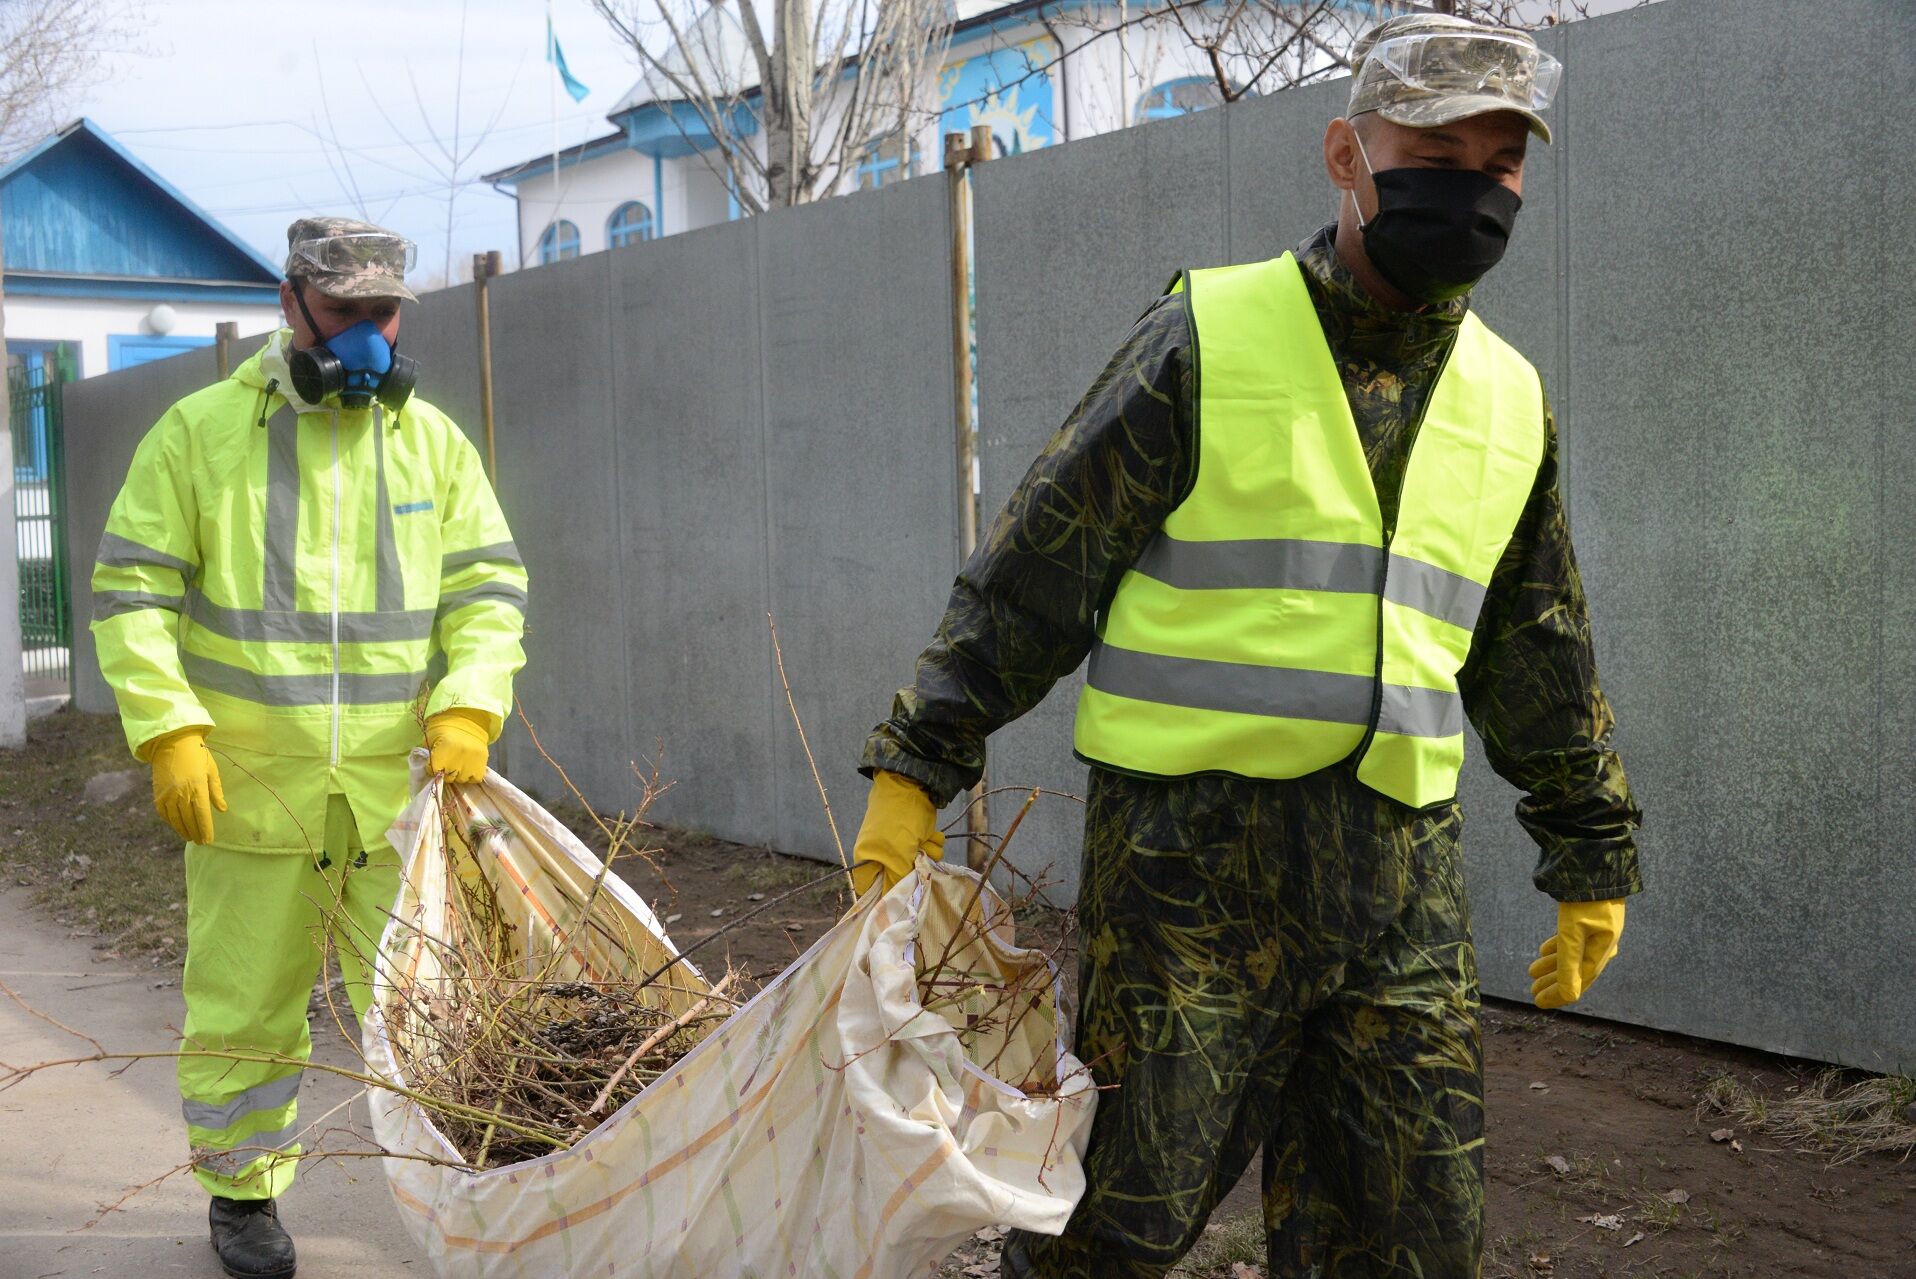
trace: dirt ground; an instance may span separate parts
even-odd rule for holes
[[[1835,1164],[1831,1149],[1792,1148],[1766,1131],[1813,1084],[1821,1065],[1492,1000],[1484,1012],[1488,1126],[1486,1147],[1488,1279],[1806,1276],[1833,1279],[1916,1279],[1916,1161],[1878,1153]],[[143,787],[114,803],[83,805],[80,794],[89,776],[131,766],[112,720],[65,713],[33,724],[26,752],[0,752],[0,875],[33,887],[45,909],[107,952],[169,968],[177,963],[181,893],[177,844],[154,816]],[[708,970],[722,959],[767,981],[835,920],[845,900],[833,882],[791,893],[830,868],[688,831],[657,831],[656,867],[627,862],[626,878],[658,907],[679,946],[689,949],[756,909],[761,911],[699,952]],[[1255,1168],[1219,1210],[1200,1248],[1177,1272],[1191,1279],[1240,1279],[1264,1275]],[[940,1273],[949,1279],[997,1275],[995,1231],[955,1253]],[[1073,976],[1069,918],[1037,913],[1027,922]],[[1756,1106],[1735,1117],[1705,1112],[1704,1097],[1734,1083]],[[1904,1120],[1916,1130],[1916,1084],[1893,1080]],[[583,825],[583,812],[555,802],[553,811]]]

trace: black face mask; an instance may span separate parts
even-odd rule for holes
[[[1386,281],[1409,298],[1421,304],[1439,303],[1463,295],[1503,257],[1522,200],[1496,180],[1478,171],[1407,167],[1372,173],[1379,203],[1377,213],[1362,226],[1364,245],[1371,262]]]

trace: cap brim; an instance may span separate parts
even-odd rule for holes
[[[1385,104],[1373,109],[1379,116],[1394,123],[1413,128],[1433,128],[1476,116],[1504,112],[1515,114],[1525,119],[1530,132],[1547,144],[1552,141],[1551,130],[1536,111],[1514,105],[1509,100],[1495,95],[1481,94],[1434,97],[1416,101]]]
[[[416,295],[400,280],[388,275],[372,275],[349,276],[314,274],[303,277],[316,290],[330,297],[342,299],[359,299],[389,297],[407,301],[417,301]]]

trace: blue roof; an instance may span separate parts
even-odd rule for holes
[[[195,204],[87,118],[70,123],[0,169],[0,217],[4,222],[6,274],[165,280],[194,284],[278,286],[280,269]]]

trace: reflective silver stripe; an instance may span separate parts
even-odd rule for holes
[[[1386,599],[1466,630],[1474,629],[1487,592],[1487,587],[1457,573],[1392,552],[1384,595]]]
[[[1375,590],[1382,551],[1368,545],[1295,539],[1184,541],[1160,534],[1134,565],[1138,572],[1172,587],[1187,590],[1261,589],[1293,589],[1365,594]],[[1473,629],[1488,588],[1455,572],[1393,552],[1384,594],[1387,599],[1465,629]]]
[[[189,580],[196,574],[196,567],[185,560],[106,531],[102,536],[96,558],[100,565],[117,568],[160,567],[176,570]]]
[[[194,1167],[225,1177],[235,1177],[251,1163],[284,1150],[294,1142],[299,1128],[296,1122],[274,1132],[257,1134],[244,1139],[244,1144],[227,1151],[213,1152],[199,1149],[194,1152]]]
[[[302,1075],[296,1073],[249,1088],[222,1104],[215,1104],[182,1099],[182,1112],[187,1123],[209,1130],[225,1130],[252,1113],[280,1109],[296,1100]]]
[[[282,707],[332,705],[335,676],[331,674],[295,675],[268,675],[254,672],[188,652],[181,653],[182,666],[190,683],[206,690],[265,705]],[[424,671],[397,674],[342,673],[337,677],[340,704],[376,704],[412,701],[425,677]]]
[[[291,613],[296,608],[296,569],[300,483],[298,460],[298,415],[279,411],[269,422],[268,485],[264,528],[262,603],[265,612]]]
[[[376,501],[375,544],[375,609],[382,614],[403,611],[405,606],[404,581],[395,543],[392,509],[389,500],[383,448],[384,431],[383,406],[374,405],[373,421]]]
[[[1137,652],[1100,643],[1093,651],[1086,679],[1091,687],[1113,695],[1194,709],[1364,725],[1369,722],[1373,684],[1371,677],[1194,659]],[[1383,688],[1378,730],[1405,736],[1447,737],[1462,733],[1463,711],[1459,693],[1386,684]]]
[[[1413,737],[1443,738],[1459,735],[1463,730],[1464,715],[1460,695],[1456,692],[1386,684],[1383,689],[1377,727],[1378,731]]]
[[[506,603],[523,613],[527,606],[527,592],[515,584],[504,582],[490,582],[442,598],[437,611],[439,616],[443,617],[470,604],[489,600]]]
[[[180,612],[185,597],[160,595],[145,592],[125,590],[108,590],[92,592],[92,616],[95,621],[130,613],[158,609]]]
[[[1162,534],[1148,546],[1135,565],[1136,571],[1175,588],[1189,590],[1257,589],[1294,589],[1369,594],[1376,591],[1382,554],[1381,548],[1358,544],[1296,539],[1185,541]]]
[[[1362,725],[1369,722],[1374,682],[1366,676],[1202,660],[1138,652],[1100,643],[1093,651],[1086,677],[1091,687],[1118,696],[1197,709]]]
[[[238,641],[332,643],[332,615],[327,612],[304,611],[275,613],[262,610],[230,608],[212,603],[202,595],[194,597],[187,614],[198,625],[219,636]],[[340,641],[346,643],[417,642],[430,640],[435,615],[430,610],[340,614]]]
[[[500,562],[523,566],[523,562],[514,542],[507,541],[450,553],[442,556],[442,575],[457,567],[478,562]]]

